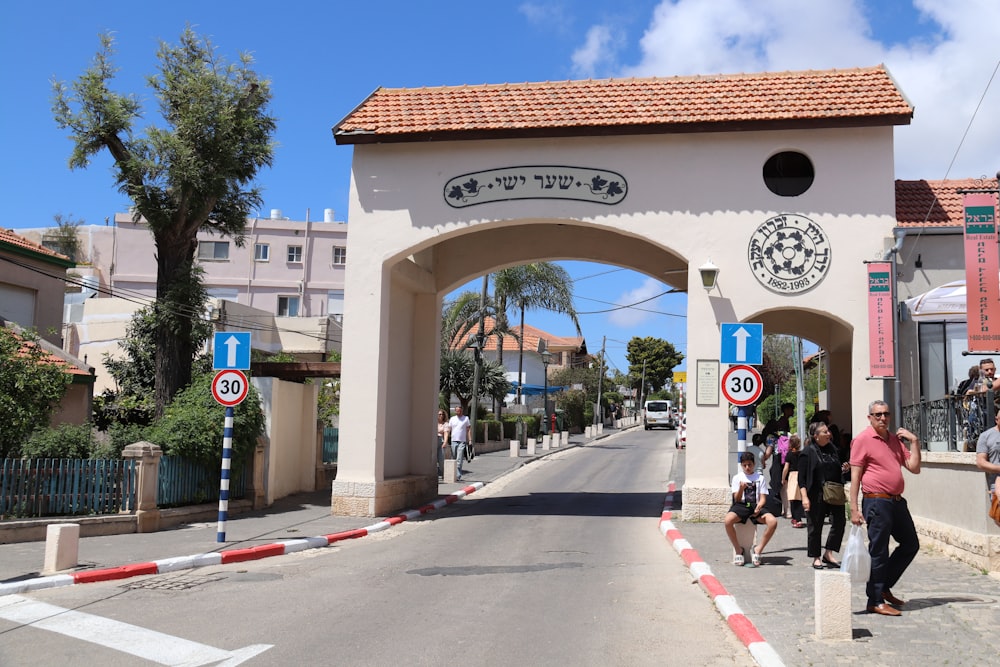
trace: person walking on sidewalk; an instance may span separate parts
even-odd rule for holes
[[[444,461],[446,457],[446,449],[450,449],[450,434],[451,428],[447,412],[443,409],[439,409],[438,414],[437,430],[438,446],[438,476],[443,478],[444,470]]]
[[[801,452],[801,443],[798,435],[794,434],[789,437],[789,450],[785,458],[783,469],[782,483],[785,488],[785,494],[788,499],[789,510],[790,514],[786,517],[790,518],[792,527],[797,529],[805,528],[803,521],[805,517],[798,484],[798,469]]]
[[[460,405],[456,407],[456,414],[449,420],[452,451],[456,464],[456,481],[462,481],[463,465],[470,434],[471,426],[469,418],[463,414],[463,407]]]
[[[813,559],[813,569],[840,568],[840,563],[834,559],[834,553],[840,550],[845,530],[846,518],[843,502],[842,466],[836,446],[831,442],[832,436],[827,425],[820,420],[809,424],[809,442],[799,458],[798,490],[807,518],[807,555]],[[831,527],[821,556],[820,547],[825,516],[830,516]],[[827,483],[840,487],[840,498],[835,498],[825,490]]]
[[[890,616],[901,616],[899,608],[906,603],[892,594],[891,589],[898,581],[919,550],[919,540],[906,501],[902,496],[905,484],[902,472],[904,467],[913,474],[919,474],[921,467],[921,452],[918,437],[901,426],[894,433],[889,431],[890,413],[886,402],[877,399],[869,405],[868,418],[870,426],[857,435],[851,445],[851,523],[859,526],[867,522],[871,562],[871,570],[867,585],[867,608],[869,612]],[[889,555],[889,540],[891,536],[897,543],[895,550]],[[862,504],[858,504],[859,491],[863,497]]]

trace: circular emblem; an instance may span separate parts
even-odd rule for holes
[[[812,220],[798,214],[781,214],[768,219],[752,234],[748,248],[748,260],[751,270],[762,285],[775,292],[786,294],[796,294],[813,288],[825,277],[830,265],[831,255],[829,242],[823,230]]]

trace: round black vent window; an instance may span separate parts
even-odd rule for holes
[[[801,153],[792,151],[776,153],[766,161],[763,167],[763,180],[770,191],[779,196],[792,197],[805,193],[811,186],[814,180],[814,169],[812,163],[807,156]]]

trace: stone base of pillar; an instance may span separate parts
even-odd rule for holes
[[[137,533],[145,533],[158,532],[160,529],[160,511],[158,508],[151,510],[137,510],[135,514],[137,523]]]
[[[683,497],[683,521],[723,522],[725,515],[732,504],[732,496],[729,487],[693,487],[685,485],[682,491]]]
[[[379,481],[368,481],[334,480],[332,484],[331,502],[332,514],[346,516],[385,516],[420,506],[435,499],[438,494],[438,480],[436,473],[428,475],[411,475]]]

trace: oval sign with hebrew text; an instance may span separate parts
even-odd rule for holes
[[[460,208],[487,203],[523,199],[565,199],[612,205],[618,204],[625,198],[628,188],[624,177],[613,171],[583,167],[542,165],[501,168],[470,173],[452,178],[444,186],[444,197],[449,206]]]

